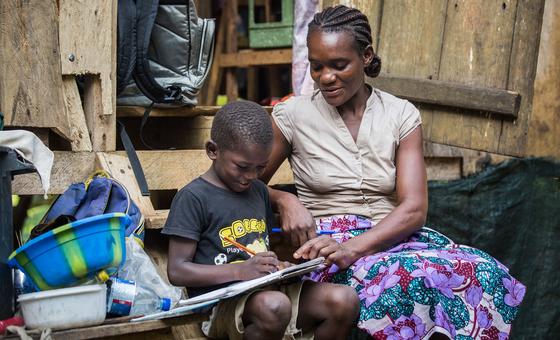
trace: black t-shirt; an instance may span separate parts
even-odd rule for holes
[[[199,177],[180,190],[176,195],[173,200],[167,221],[162,231],[163,234],[179,236],[194,240],[198,242],[193,261],[194,263],[212,265],[240,262],[248,259],[249,255],[223,238],[226,236],[256,252],[268,251],[268,235],[267,226],[271,227],[274,221],[266,185],[260,181],[254,180],[247,191],[238,193],[218,187]],[[188,289],[189,296],[195,296],[226,285],[218,285],[210,287]]]

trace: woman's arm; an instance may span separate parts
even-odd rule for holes
[[[341,268],[345,268],[361,257],[379,252],[401,241],[419,229],[425,222],[428,206],[427,181],[422,146],[422,131],[420,125],[405,138],[401,141],[396,153],[396,162],[397,176],[396,181],[397,207],[383,219],[371,230],[342,244],[334,244],[332,239],[325,237],[320,237],[308,242],[294,253],[294,258],[310,259],[320,256],[325,256],[328,263],[335,263]]]
[[[279,262],[276,256],[273,252],[261,252],[242,263],[215,265],[211,265],[197,264],[192,262],[198,242],[190,239],[175,236],[171,236],[169,240],[168,259],[167,272],[170,283],[176,286],[195,287],[206,287],[234,281],[248,280],[263,276],[277,270]]]
[[[269,195],[273,209],[280,214],[281,227],[284,232],[289,234],[293,245],[300,246],[316,236],[314,220],[311,214],[301,203],[297,197],[290,193],[278,190],[268,187]],[[291,147],[286,139],[274,121],[272,119],[272,123],[274,135],[273,146],[270,158],[266,168],[260,178],[263,182],[267,183],[277,170],[282,163],[287,159],[291,152]]]
[[[290,156],[291,152],[291,146],[282,133],[273,119],[271,118],[273,130],[273,143],[271,153],[266,167],[259,179],[266,183],[268,183],[283,162]]]

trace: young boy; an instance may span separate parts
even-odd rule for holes
[[[270,118],[263,108],[252,102],[240,101],[226,104],[216,113],[211,130],[211,140],[206,143],[206,153],[212,161],[211,167],[200,177],[194,180],[178,192],[173,201],[167,222],[162,232],[170,236],[168,258],[168,275],[172,284],[186,287],[191,297],[222,287],[235,281],[255,279],[277,270],[283,265],[268,248],[267,225],[273,222],[266,184],[256,180],[266,166],[272,146],[273,134]],[[221,301],[213,310],[209,321],[203,324],[203,332],[211,338],[248,339],[280,339],[285,335],[290,338],[345,339],[358,316],[359,301],[354,290],[347,286],[306,281],[260,290],[243,296]],[[228,237],[258,253],[252,257],[229,242]]]

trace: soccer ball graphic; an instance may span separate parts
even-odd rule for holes
[[[227,263],[227,258],[226,254],[220,253],[214,259],[215,264],[217,265],[221,265]]]

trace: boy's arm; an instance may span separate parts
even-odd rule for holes
[[[248,280],[263,276],[276,270],[279,262],[273,252],[267,252],[259,253],[248,260],[241,263],[217,265],[208,265],[198,264],[191,262],[194,256],[197,245],[197,241],[185,238],[175,236],[171,236],[169,240],[168,259],[167,271],[170,283],[176,286],[195,287],[206,287],[234,281]]]

